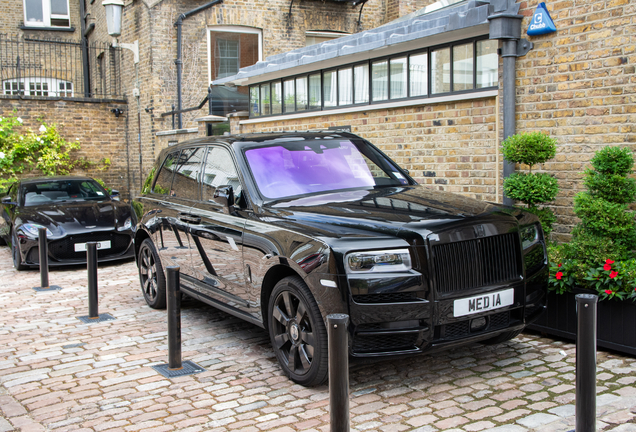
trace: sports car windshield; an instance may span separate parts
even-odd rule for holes
[[[393,163],[374,148],[363,141],[351,141],[340,138],[324,137],[315,139],[307,140],[300,138],[292,138],[288,141],[279,140],[276,144],[246,150],[245,155],[251,171],[261,194],[267,198],[275,199],[320,192],[336,191],[354,188],[373,188],[379,186],[397,186],[411,183]]]
[[[32,206],[46,204],[54,204],[58,202],[72,201],[99,200],[110,199],[107,193],[95,180],[85,179],[71,179],[69,180],[59,180],[44,182],[23,184],[21,190],[21,194],[24,206]]]

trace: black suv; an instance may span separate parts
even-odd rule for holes
[[[164,267],[172,264],[180,267],[181,288],[186,294],[266,329],[283,371],[295,382],[305,385],[321,384],[327,377],[327,354],[326,315],[343,312],[350,316],[350,355],[357,357],[404,355],[475,342],[499,343],[515,337],[544,310],[548,273],[545,243],[541,227],[535,215],[514,208],[488,203],[418,185],[406,172],[365,139],[349,133],[328,131],[259,134],[202,138],[164,149],[153,172],[149,191],[133,201],[139,222],[135,234],[135,247],[143,295],[152,308],[166,307]]]

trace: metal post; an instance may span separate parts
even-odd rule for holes
[[[47,228],[41,226],[38,230],[39,263],[40,269],[41,283],[40,287],[43,289],[49,288],[48,261],[48,251],[47,232]]]
[[[345,314],[331,314],[327,316],[328,334],[329,370],[330,421],[330,428],[331,432],[347,432],[350,430],[349,407],[349,388],[348,353],[348,330],[349,316]]]
[[[99,318],[98,309],[98,290],[97,267],[97,242],[87,242],[86,246],[87,254],[88,291],[89,309],[89,318],[94,319]]]
[[[596,350],[597,306],[598,296],[591,294],[576,294],[577,319],[576,362],[576,389],[575,428],[576,432],[596,432]]]
[[[182,368],[181,349],[181,319],[180,308],[181,302],[179,274],[180,266],[166,266],[167,276],[167,304],[168,326],[168,346],[169,354],[168,368],[172,370]]]

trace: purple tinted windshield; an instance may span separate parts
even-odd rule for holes
[[[280,198],[318,192],[339,190],[360,187],[373,187],[377,184],[373,176],[376,170],[385,178],[386,173],[365,157],[351,141],[321,140],[297,141],[272,146],[249,149],[244,153],[260,192],[267,198]]]

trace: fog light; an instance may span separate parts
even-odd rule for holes
[[[481,318],[476,318],[472,320],[471,319],[470,327],[470,331],[473,332],[480,331],[485,329],[487,325],[487,321],[486,317],[479,317]]]

